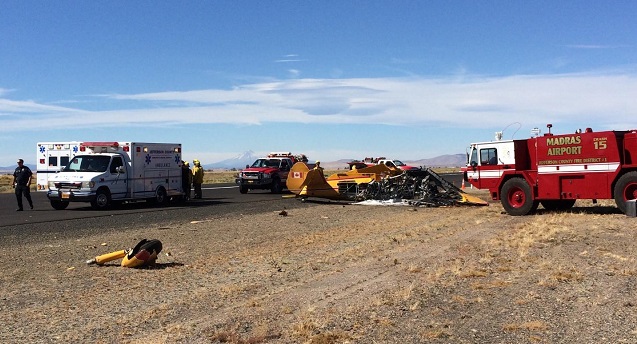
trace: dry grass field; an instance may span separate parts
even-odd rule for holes
[[[11,239],[2,243],[0,287],[0,342],[191,343],[637,343],[637,279],[635,219],[619,214],[610,202],[578,202],[571,213],[540,212],[536,215],[520,217],[507,216],[498,202],[486,207],[419,208],[400,207],[377,207],[323,203],[305,209],[289,209],[286,217],[278,212],[195,218],[185,223],[176,222],[66,240],[44,232],[40,241],[25,245]],[[117,262],[100,267],[84,265],[83,260],[132,244],[142,238],[160,238],[165,245],[155,268],[138,270],[119,267]]]

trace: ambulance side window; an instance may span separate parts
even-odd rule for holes
[[[484,165],[496,165],[497,163],[497,150],[494,148],[490,148],[486,149],[481,149],[480,152],[480,156],[481,164]]]
[[[60,158],[60,166],[64,166],[68,165],[69,161],[69,157],[65,156],[64,156]]]
[[[48,165],[53,167],[54,166],[58,166],[57,161],[57,157],[49,157],[48,161]]]
[[[111,163],[110,172],[114,174],[117,174],[117,168],[124,165],[123,164],[121,157],[114,157]]]

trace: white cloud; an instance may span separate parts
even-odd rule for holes
[[[123,107],[117,110],[91,111],[0,98],[0,115],[4,116],[0,132],[16,131],[26,127],[48,129],[65,127],[72,123],[76,127],[108,127],[113,125],[152,123],[156,125],[169,125],[177,123],[226,123],[246,125],[257,125],[263,123],[323,123],[332,124],[357,123],[395,125],[436,125],[484,128],[508,122],[513,118],[523,118],[530,123],[564,122],[599,123],[610,125],[612,121],[624,124],[637,114],[637,75],[616,73],[606,74],[524,75],[501,77],[483,77],[463,75],[460,80],[455,76],[446,78],[298,79],[249,84],[227,90],[220,89],[149,93],[104,95],[112,106],[113,100],[121,100],[129,107],[131,101],[138,101],[134,109]]]
[[[275,60],[274,62],[277,63],[282,63],[299,62],[306,61],[302,59],[300,59],[298,54],[287,54],[289,55],[285,55],[283,58]]]
[[[290,77],[294,78],[298,78],[299,77],[301,73],[300,70],[296,69],[289,69],[288,72],[290,76]]]
[[[33,101],[17,101],[6,99],[0,98],[0,115],[6,116],[12,114],[20,113],[35,114],[47,114],[69,112],[77,112],[83,110],[80,110],[64,107],[41,104],[37,103]],[[0,91],[0,97],[2,94]]]

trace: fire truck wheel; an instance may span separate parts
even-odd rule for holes
[[[240,185],[239,188],[239,190],[241,194],[245,194],[248,193],[248,187],[244,185]]]
[[[505,182],[502,188],[501,195],[501,203],[509,215],[518,216],[526,215],[534,211],[538,207],[538,202],[532,199],[531,188],[525,180],[521,178],[512,178]]]
[[[624,213],[626,213],[626,201],[631,200],[637,198],[637,172],[633,171],[624,174],[620,177],[615,186],[614,191],[614,197],[617,207]]]
[[[95,200],[91,201],[91,206],[93,209],[100,210],[106,209],[110,204],[111,203],[110,194],[108,190],[102,189],[98,189],[96,193],[96,195]]]
[[[278,179],[274,179],[272,185],[271,189],[271,193],[278,194],[282,193],[283,187],[280,180]]]
[[[569,209],[572,208],[575,203],[575,200],[546,200],[540,202],[543,207],[547,210],[552,211],[564,211]]]
[[[52,207],[57,210],[63,210],[67,208],[69,204],[69,202],[63,201],[51,200],[50,202]]]

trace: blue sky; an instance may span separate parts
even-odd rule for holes
[[[578,127],[599,130],[637,129],[637,1],[130,1],[50,1],[8,0],[0,1],[0,166],[12,166],[18,157],[34,164],[37,141],[113,141],[182,142],[186,160],[199,159],[205,164],[230,158],[249,150],[261,155],[273,150],[307,154],[310,160],[328,161],[382,155],[406,161],[464,152],[470,142],[492,140],[495,131],[504,131],[504,138],[529,138],[531,129],[551,123],[555,133],[574,132]]]

